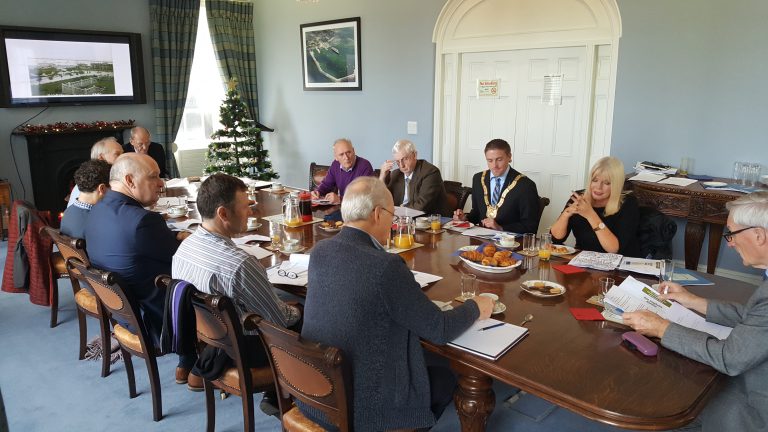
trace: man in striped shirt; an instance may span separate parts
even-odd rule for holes
[[[226,295],[232,299],[240,313],[253,312],[274,323],[287,327],[295,325],[302,317],[299,309],[280,300],[275,293],[264,268],[255,257],[238,248],[230,238],[247,230],[247,220],[251,213],[246,186],[240,179],[224,174],[216,174],[211,176],[199,187],[197,198],[198,210],[203,221],[201,226],[181,244],[173,258],[172,277],[193,283],[200,291],[212,294]],[[250,367],[268,366],[268,359],[257,334],[246,335],[247,352],[250,357],[247,361]],[[189,374],[190,388],[196,391],[199,377]]]

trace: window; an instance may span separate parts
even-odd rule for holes
[[[209,31],[204,4],[201,5],[195,49],[186,104],[179,131],[175,140],[179,151],[206,148],[210,142],[212,132],[222,127],[219,121],[219,108],[225,97],[225,90],[222,82]]]

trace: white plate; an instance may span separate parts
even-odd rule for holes
[[[706,182],[702,182],[702,185],[705,187],[723,187],[727,186],[727,183],[723,182],[715,181],[708,181]]]
[[[521,288],[528,293],[538,297],[553,297],[561,295],[565,293],[566,291],[565,287],[559,284],[550,281],[534,280],[529,280],[521,283]],[[551,287],[557,288],[560,292],[552,293],[544,293],[536,289],[531,288],[535,282],[543,282],[546,286]]]
[[[466,230],[474,226],[472,223],[468,222],[468,226],[464,227],[458,227],[454,226],[455,221],[449,221],[443,225],[443,228],[461,232],[462,231]],[[461,223],[465,223],[463,222],[458,222]]]
[[[300,246],[290,251],[289,251],[282,248],[279,251],[284,254],[287,255],[289,255],[293,253],[298,253],[303,251],[307,249],[306,248],[305,246]]]
[[[336,232],[340,231],[343,226],[344,225],[337,227],[333,226],[327,227],[322,226],[321,224],[317,224],[318,228],[324,231],[329,232]]]
[[[514,265],[506,267],[497,267],[487,266],[476,263],[464,258],[459,255],[459,258],[466,264],[472,268],[482,271],[490,273],[505,273],[511,271],[522,264],[522,260],[518,260]],[[477,250],[477,246],[463,246],[458,251]]]
[[[493,315],[499,314],[505,312],[507,308],[505,304],[500,302],[495,302],[494,304],[494,308],[492,312],[492,316]]]
[[[567,252],[556,252],[553,250],[551,251],[551,255],[555,256],[559,256],[572,254],[576,252],[576,249],[573,247],[565,245],[553,245],[553,247],[562,247],[567,248]]]
[[[493,241],[494,245],[498,248],[506,249],[510,249],[509,250],[517,248],[521,244],[518,242],[514,242],[512,246],[506,246],[502,245],[500,241]]]

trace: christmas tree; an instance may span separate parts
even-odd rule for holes
[[[204,170],[207,175],[220,172],[239,177],[246,177],[257,180],[268,180],[280,177],[273,169],[268,156],[268,151],[263,148],[263,141],[261,137],[261,131],[253,120],[249,118],[247,107],[241,99],[238,91],[236,78],[231,78],[228,84],[227,95],[220,108],[220,122],[224,127],[214,132],[211,137],[214,141],[209,144],[206,156],[208,163]]]

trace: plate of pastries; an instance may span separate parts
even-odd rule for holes
[[[551,247],[551,254],[554,256],[560,256],[565,255],[572,254],[576,252],[576,249],[570,246],[564,245],[557,245],[553,244]]]
[[[521,283],[521,288],[525,291],[537,297],[552,297],[564,294],[566,291],[565,287],[557,283],[540,280],[529,280]]]
[[[513,251],[498,248],[492,244],[486,244],[480,247],[476,246],[465,246],[459,249],[459,258],[472,268],[482,271],[492,273],[506,273],[521,265],[522,261],[518,260],[512,256]]]
[[[344,225],[342,221],[335,221],[327,220],[329,221],[324,221],[318,224],[319,228],[327,232],[335,232],[340,231],[343,226]]]

